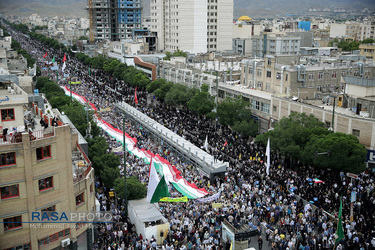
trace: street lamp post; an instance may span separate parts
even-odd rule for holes
[[[124,169],[124,174],[125,192],[124,202],[125,210],[125,216],[129,215],[128,214],[127,201],[127,182],[126,175],[127,177],[126,170],[126,150],[125,137],[126,139],[125,132],[125,117],[123,117],[123,151]]]

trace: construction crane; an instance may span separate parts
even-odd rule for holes
[[[94,28],[93,11],[92,0],[88,0],[89,19],[90,21],[90,39],[89,39],[91,44],[95,43],[94,42]]]

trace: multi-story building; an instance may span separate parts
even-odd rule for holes
[[[334,23],[330,24],[330,37],[333,38],[344,38],[348,40],[359,40],[361,31],[360,24],[361,23],[352,21],[350,23],[349,21],[345,23]]]
[[[68,213],[89,212],[95,212],[94,172],[89,160],[81,147],[81,136],[68,123],[58,122],[58,126],[52,126],[52,114],[59,116],[59,112],[46,107],[43,101],[30,103],[28,94],[14,83],[4,82],[0,84],[0,120],[1,127],[0,150],[0,187],[1,191],[0,208],[0,249],[53,249],[70,244],[72,248],[92,249],[93,229],[79,219],[73,224],[60,223],[56,224],[49,223],[43,224],[33,223],[35,213],[48,212]],[[43,126],[39,123],[49,124]]]
[[[359,47],[360,51],[360,55],[363,55],[370,59],[374,59],[375,57],[375,44],[360,44]]]
[[[300,99],[313,99],[322,98],[330,93],[343,91],[345,85],[341,80],[341,76],[348,75],[367,77],[375,77],[375,69],[372,63],[352,62],[343,60],[339,58],[321,57],[283,56],[274,56],[268,55],[263,59],[258,59],[248,60],[242,63],[241,83],[246,86],[259,90],[269,92],[273,94],[288,97],[296,96]]]
[[[370,38],[374,39],[375,37],[375,18],[372,18],[374,19],[363,21],[365,22],[360,23],[360,32],[358,36],[359,40],[364,40],[368,38]]]
[[[263,57],[266,55],[282,55],[293,54],[295,55],[300,54],[301,37],[297,36],[287,36],[279,34],[271,34],[265,33],[260,36],[254,36],[252,39],[252,57]]]
[[[141,29],[141,5],[140,0],[88,0],[88,8],[90,23],[90,40],[105,40],[118,41],[124,39],[131,39],[133,34],[133,29]]]
[[[157,50],[173,52],[179,49],[193,53],[202,53],[218,51],[231,50],[232,46],[232,33],[233,11],[233,0],[209,0],[205,1],[199,0],[183,0],[179,1],[169,0],[151,0],[150,6],[151,18],[150,31],[157,36]]]

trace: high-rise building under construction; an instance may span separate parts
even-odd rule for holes
[[[134,31],[141,28],[141,5],[140,0],[88,0],[88,7],[90,23],[90,41],[99,40],[107,40],[116,41],[129,39],[133,38]]]

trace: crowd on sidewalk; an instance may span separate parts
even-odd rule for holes
[[[222,126],[218,127],[205,117],[199,117],[185,108],[179,109],[163,105],[148,105],[147,100],[148,92],[137,90],[139,104],[136,108],[201,148],[207,135],[210,153],[217,155],[218,160],[229,161],[230,166],[224,176],[216,176],[214,181],[201,177],[195,169],[184,162],[166,147],[155,142],[137,126],[132,126],[131,122],[127,121],[127,133],[138,140],[137,147],[148,149],[163,156],[178,168],[184,178],[200,187],[204,187],[213,195],[221,190],[221,197],[215,202],[223,204],[222,208],[212,208],[211,203],[201,203],[191,200],[187,203],[159,203],[161,211],[171,225],[166,242],[161,247],[168,249],[223,249],[229,246],[221,239],[221,223],[224,219],[236,227],[245,226],[249,228],[257,228],[265,232],[267,244],[273,249],[332,249],[335,244],[335,233],[337,225],[337,216],[341,196],[343,200],[343,222],[345,238],[335,245],[339,249],[375,249],[375,213],[373,208],[375,204],[375,178],[374,173],[365,172],[359,175],[359,179],[352,182],[345,176],[325,170],[318,170],[298,164],[287,168],[282,158],[275,154],[271,156],[272,161],[269,177],[264,172],[264,148]],[[134,89],[101,70],[92,70],[91,76],[88,75],[88,67],[72,56],[66,64],[65,73],[74,72],[82,84],[72,86],[73,91],[85,97],[99,109],[111,108],[100,115],[102,119],[121,129],[122,116],[115,111],[114,104],[120,100],[134,105]],[[105,194],[109,191],[99,182],[97,186],[103,192],[97,194],[103,210],[113,210],[119,221],[112,225],[104,225],[100,230],[100,241],[96,247],[103,249],[145,249],[156,248],[155,241],[151,242],[136,233],[134,227],[123,214],[123,208],[114,202],[110,202]],[[37,41],[12,33],[21,46],[38,59],[38,64],[43,68],[45,52],[61,60],[64,54]],[[148,165],[131,155],[127,156],[127,175],[137,176],[142,183],[148,184]],[[350,193],[355,190],[358,198],[354,205],[354,220],[350,222]],[[110,150],[121,145],[102,131],[110,146]],[[325,183],[316,184],[311,180],[319,178]],[[59,79],[60,85],[66,85],[69,81]],[[172,187],[171,194],[177,197],[178,193]],[[123,174],[123,164],[119,166]],[[42,74],[49,74],[44,69]]]

